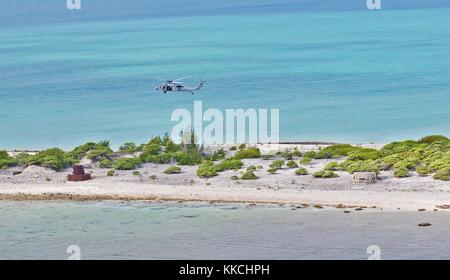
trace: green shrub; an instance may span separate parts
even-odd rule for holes
[[[80,159],[84,157],[88,151],[96,149],[97,143],[92,142],[88,142],[75,148],[70,152],[73,157],[77,159]]]
[[[393,168],[396,169],[400,169],[405,168],[409,170],[414,170],[417,165],[417,163],[412,161],[410,161],[406,159],[400,161],[393,165]]]
[[[166,164],[171,162],[172,160],[172,155],[164,152],[161,153],[157,155],[147,155],[145,158],[141,153],[140,160],[144,162],[149,162],[157,164]]]
[[[113,151],[109,148],[103,147],[98,149],[92,150],[87,153],[87,157],[93,161],[94,162],[98,162],[105,159],[109,159],[112,157]]]
[[[379,172],[379,168],[375,161],[368,160],[366,161],[354,161],[356,162],[350,161],[346,161],[341,165],[346,169],[342,169],[350,173],[359,172],[374,172],[378,174]]]
[[[116,159],[113,164],[112,167],[117,170],[133,170],[140,166],[142,162],[141,161],[139,158],[118,158],[120,159]]]
[[[280,169],[284,166],[285,162],[284,160],[275,160],[268,166],[271,168],[276,169]]]
[[[380,158],[381,156],[380,152],[378,150],[365,148],[359,148],[354,150],[349,153],[347,159],[355,161],[356,160],[375,160]]]
[[[330,162],[322,169],[327,170],[331,170],[333,171],[340,170],[340,165],[336,162]]]
[[[300,151],[296,148],[294,148],[292,152],[292,156],[299,157],[303,156],[302,155]]]
[[[437,170],[435,174],[433,175],[433,179],[445,181],[449,181],[450,179],[449,177],[450,173],[450,169],[446,168],[438,170]]]
[[[215,166],[215,168],[217,172],[221,172],[227,170],[237,170],[242,168],[244,164],[243,163],[241,160],[233,158],[229,158],[224,160]]]
[[[0,159],[0,169],[7,169],[11,167],[13,167],[17,164],[16,163],[14,159]]]
[[[136,176],[141,176],[141,173],[138,171],[133,171],[132,174]]]
[[[194,150],[190,150],[188,151],[182,151],[178,152],[175,154],[175,158],[177,159],[179,165],[189,165],[191,166],[199,164],[202,162],[202,158],[200,153],[198,151]]]
[[[231,151],[236,151],[237,149],[237,147],[236,146],[232,146],[228,149]]]
[[[224,150],[222,149],[218,150],[220,151],[216,151],[206,157],[208,160],[215,161],[219,160],[224,159],[226,155]]]
[[[406,167],[402,166],[398,166],[398,167],[394,169],[394,176],[398,178],[408,177],[409,175],[409,171]]]
[[[128,142],[126,143],[125,143],[119,147],[119,152],[126,154],[132,154],[138,151],[138,148],[134,142]]]
[[[181,168],[177,166],[171,166],[167,168],[164,172],[166,174],[178,174],[182,172]]]
[[[258,169],[253,165],[251,165],[247,167],[246,170],[249,171],[255,171]]]
[[[9,159],[10,157],[7,151],[3,150],[0,150],[0,159]]]
[[[109,170],[108,169],[107,176],[114,176],[115,174],[115,170],[113,169]]]
[[[246,144],[244,143],[243,143],[239,145],[239,150],[242,150],[246,148]]]
[[[27,164],[36,165],[52,169],[56,171],[60,171],[67,167],[71,166],[77,162],[71,155],[66,153],[60,149],[56,148],[52,148],[40,152],[32,156],[27,159]]]
[[[9,156],[7,152],[5,151],[0,151],[0,169],[6,169],[13,166],[17,165],[17,160]]]
[[[436,171],[442,169],[450,167],[450,157],[445,157],[447,156],[442,155],[442,157],[436,160],[435,160],[429,164],[429,168],[432,170]]]
[[[203,164],[201,165],[200,165],[197,171],[197,176],[204,178],[208,178],[213,177],[218,175],[218,174],[214,166],[213,165]]]
[[[349,155],[349,153],[354,151],[358,149],[357,147],[354,147],[348,144],[334,144],[336,145],[329,146],[319,151],[314,158],[319,159],[328,159],[340,157]]]
[[[422,138],[417,142],[422,143],[430,144],[434,142],[448,142],[450,141],[447,137],[440,135],[429,135],[431,136],[426,136]]]
[[[293,159],[293,155],[292,152],[288,151],[290,150],[286,150],[284,151],[279,153],[279,155],[285,159],[286,160],[291,160]]]
[[[165,141],[164,144],[165,149],[163,150],[167,153],[174,153],[180,150],[180,145],[175,144],[173,141],[169,139],[170,140]]]
[[[148,143],[147,145],[156,144],[161,146],[163,143],[163,141],[160,136],[154,136],[156,137],[152,137]]]
[[[412,150],[418,147],[418,143],[415,141],[409,140],[405,140],[407,141],[397,142],[393,142],[384,146],[383,147],[380,151],[381,155],[384,157],[395,154],[403,152],[407,152]]]
[[[27,153],[21,153],[17,155],[16,154],[15,159],[18,165],[23,165],[27,163],[32,155],[31,155]]]
[[[253,180],[257,179],[257,177],[252,170],[248,170],[243,174],[241,179],[246,180]]]
[[[107,159],[104,159],[99,162],[99,166],[102,168],[111,168],[113,164],[113,162],[112,161]]]
[[[303,168],[299,168],[295,171],[296,175],[308,175],[308,173],[307,169]]]
[[[274,168],[270,168],[266,171],[271,174],[275,174],[276,173],[278,169]]]
[[[384,170],[382,171],[390,170],[392,166],[386,163],[384,163],[382,159],[378,159],[374,161],[371,163],[379,169],[377,170]]]
[[[303,155],[304,158],[308,158],[312,159],[316,158],[317,154],[317,152],[313,151],[307,151],[309,152],[305,152]]]
[[[332,171],[328,170],[329,171],[323,170],[316,172],[312,175],[316,178],[333,178],[338,177],[338,175]]]
[[[297,168],[298,166],[296,162],[292,160],[291,160],[287,162],[286,166],[289,168]]]
[[[236,153],[235,158],[237,159],[254,158],[260,158],[261,156],[260,150],[258,148],[254,148],[250,147],[250,148],[240,150]]]
[[[308,157],[304,157],[300,162],[301,165],[307,165],[311,163],[312,162],[312,158]]]
[[[416,171],[419,176],[425,176],[431,173],[428,167],[426,166],[421,166],[417,168]]]
[[[145,153],[147,155],[158,155],[162,150],[162,148],[160,144],[150,143],[143,148],[143,153]]]
[[[111,159],[113,152],[110,147],[109,145],[110,145],[108,141],[102,141],[98,143],[90,142],[87,143],[77,147],[68,154],[75,159],[80,159],[86,156],[90,159],[96,162],[100,161],[104,159]]]

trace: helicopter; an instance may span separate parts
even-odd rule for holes
[[[191,92],[193,95],[195,91],[196,91],[200,90],[203,86],[203,84],[207,81],[202,81],[200,78],[199,82],[196,85],[191,87],[185,86],[183,84],[182,80],[188,79],[192,77],[188,76],[186,77],[181,78],[174,80],[166,80],[165,83],[159,85],[154,89],[157,91],[161,91],[165,94],[168,92]]]

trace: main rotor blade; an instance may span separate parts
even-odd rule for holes
[[[192,78],[189,76],[185,76],[187,77],[180,78],[172,81],[172,82],[176,83],[186,79]]]

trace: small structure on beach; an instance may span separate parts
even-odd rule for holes
[[[69,175],[68,176],[68,181],[74,181],[74,182],[90,180],[91,179],[91,175],[85,173],[84,168],[82,165],[77,165],[73,166],[73,174]]]
[[[374,172],[355,172],[354,174],[353,172],[352,181],[354,183],[361,183],[372,184],[377,182],[377,174]]]

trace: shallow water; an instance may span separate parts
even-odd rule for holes
[[[266,206],[190,204],[133,202],[2,202],[0,204],[0,259],[65,259],[70,256],[65,252],[69,245],[79,245],[82,259],[367,259],[369,255],[366,251],[369,245],[380,246],[382,259],[450,259],[450,212],[388,212],[377,209],[344,214],[342,210],[306,209],[292,210],[288,207]],[[417,227],[420,222],[431,222],[432,227]]]
[[[205,108],[276,108],[280,109],[280,139],[285,140],[310,140],[364,142],[384,142],[436,133],[450,134],[450,110],[449,93],[450,53],[448,49],[450,37],[450,4],[445,0],[409,0],[383,1],[382,11],[368,11],[363,0],[304,1],[276,0],[264,1],[265,6],[254,0],[220,2],[207,0],[183,1],[108,1],[104,0],[84,1],[83,10],[76,12],[66,11],[63,0],[24,4],[25,0],[6,0],[0,10],[0,104],[0,148],[10,149],[59,147],[68,148],[87,141],[109,139],[116,146],[128,141],[145,142],[152,136],[170,131],[176,123],[170,120],[172,111],[178,108],[193,110],[193,100],[202,100]],[[158,95],[152,90],[160,77],[171,79],[188,75],[194,76],[193,84],[200,77],[208,81],[203,91],[195,95]],[[171,5],[177,7],[177,13],[170,9]]]

